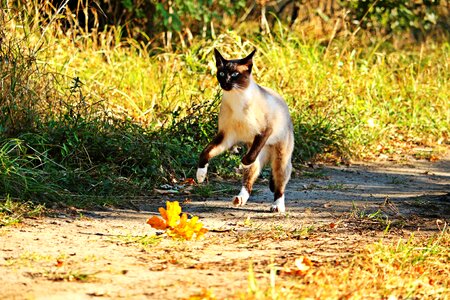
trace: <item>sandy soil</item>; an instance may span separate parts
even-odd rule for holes
[[[287,193],[287,214],[273,214],[268,212],[272,197],[265,181],[260,181],[256,193],[242,209],[231,206],[230,197],[220,193],[207,199],[191,196],[166,195],[147,199],[130,199],[136,209],[107,209],[96,211],[69,209],[38,219],[27,219],[20,226],[0,228],[0,299],[7,299],[160,299],[187,298],[208,289],[218,298],[232,296],[246,289],[249,267],[251,263],[258,277],[274,262],[280,265],[300,255],[307,255],[315,262],[328,261],[351,255],[368,243],[380,238],[395,239],[408,236],[412,232],[420,236],[438,232],[450,218],[450,157],[433,163],[417,161],[401,165],[389,162],[368,165],[360,164],[342,167],[324,166],[312,169],[291,180]],[[167,199],[173,200],[179,198],[184,211],[198,216],[210,231],[202,241],[173,241],[162,235],[157,243],[151,244],[150,236],[157,232],[144,222],[152,215],[157,215],[157,207],[164,206]],[[385,231],[389,222],[389,231]]]

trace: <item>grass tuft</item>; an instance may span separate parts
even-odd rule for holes
[[[435,236],[425,239],[412,236],[406,240],[401,239],[397,242],[382,242],[368,245],[351,257],[344,257],[338,260],[328,261],[313,261],[311,268],[305,272],[298,272],[293,275],[287,275],[279,270],[279,267],[272,265],[265,274],[257,274],[250,265],[247,291],[236,294],[238,299],[281,299],[322,298],[333,299],[337,298],[368,299],[393,298],[397,299],[410,298],[445,298],[450,291],[448,287],[450,282],[447,275],[450,270],[448,262],[450,239],[450,235],[447,229]]]
[[[24,202],[12,199],[8,196],[6,199],[0,200],[0,227],[5,226],[9,226],[18,224],[22,222],[24,218],[32,218],[39,217],[43,215],[45,211],[45,206],[41,205],[37,205],[30,202]]]

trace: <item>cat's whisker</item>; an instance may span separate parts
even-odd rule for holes
[[[239,84],[234,84],[233,87],[234,89],[243,90],[247,87],[244,86]]]

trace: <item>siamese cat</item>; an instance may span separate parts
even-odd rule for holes
[[[218,50],[214,49],[217,71],[217,78],[223,91],[223,95],[219,113],[218,128],[218,133],[200,154],[196,177],[199,183],[203,182],[206,177],[209,160],[239,143],[246,143],[248,151],[241,160],[243,168],[243,176],[242,187],[239,194],[233,198],[232,203],[237,206],[245,205],[251,193],[253,185],[264,165],[270,163],[272,171],[270,182],[270,189],[274,194],[274,202],[271,208],[271,212],[285,212],[285,198],[284,194],[286,185],[290,178],[292,168],[291,159],[294,146],[293,126],[287,104],[279,94],[268,88],[259,85],[252,79],[252,58],[255,53],[256,49],[245,58],[229,60],[224,59]]]

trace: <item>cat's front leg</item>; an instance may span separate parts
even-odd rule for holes
[[[265,129],[262,133],[255,136],[251,147],[247,153],[242,159],[241,161],[244,168],[248,168],[250,165],[254,163],[267,141],[267,140],[272,132],[272,128],[268,127],[269,128]]]
[[[196,175],[198,183],[202,183],[206,178],[209,160],[216,156],[220,154],[232,146],[232,141],[228,138],[226,138],[223,132],[219,132],[209,144],[205,148],[200,155],[199,160],[198,167]]]

